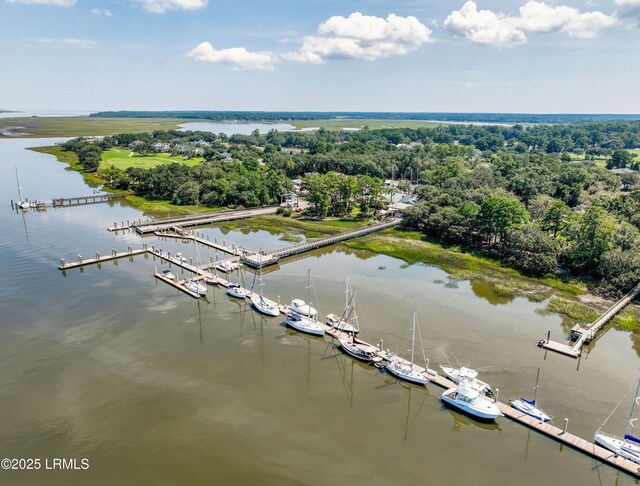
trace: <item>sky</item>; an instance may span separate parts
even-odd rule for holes
[[[231,110],[572,113],[640,113],[640,0],[361,0],[0,0],[0,110]]]

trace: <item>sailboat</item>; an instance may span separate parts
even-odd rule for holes
[[[308,270],[308,295],[309,303],[306,307],[307,313],[306,315],[291,311],[287,316],[286,325],[298,331],[314,335],[323,336],[325,332],[324,328],[318,324],[315,318],[315,314],[312,315],[311,310],[311,283],[310,270]]]
[[[547,422],[551,421],[551,417],[546,414],[542,409],[537,406],[536,401],[537,392],[540,373],[540,368],[538,368],[537,373],[536,382],[534,390],[533,400],[528,400],[522,397],[515,399],[510,399],[509,402],[512,407],[521,412],[543,422]]]
[[[264,314],[269,316],[276,317],[280,314],[280,310],[275,303],[267,302],[263,297],[262,292],[263,288],[262,275],[262,271],[260,268],[259,280],[259,284],[260,292],[258,296],[254,295],[250,297],[252,303],[255,308],[260,312]]]
[[[202,296],[207,295],[208,291],[207,287],[193,278],[185,280],[184,284],[183,284],[185,288],[192,292]]]
[[[352,301],[351,292],[349,281],[349,276],[347,275],[345,279],[345,307],[342,316],[338,316],[335,314],[327,314],[325,323],[329,326],[337,330],[350,334],[356,334],[360,331],[356,327],[349,324],[348,319],[353,309],[351,305]]]
[[[20,182],[19,179],[17,166],[15,167],[16,173],[17,185],[19,198],[17,204],[18,207],[23,210],[27,210],[31,209],[32,205],[31,204],[28,200],[24,199],[21,190]]]
[[[339,346],[345,353],[361,361],[368,363],[378,363],[382,361],[382,358],[377,355],[377,348],[365,342],[355,338],[355,333],[349,333],[348,337],[338,337]],[[351,309],[354,315],[353,320],[355,328],[357,329],[357,316],[355,308],[355,301],[356,293],[354,292]]]
[[[415,340],[416,322],[416,311],[414,308],[413,315],[413,319],[411,331],[412,333],[412,337],[411,360],[408,364],[405,362],[397,359],[393,360],[388,364],[386,366],[387,371],[398,378],[411,382],[419,384],[425,384],[429,381],[424,374],[414,369]],[[425,358],[425,369],[427,369],[426,362]]]
[[[226,292],[229,296],[241,299],[245,299],[251,292],[244,287],[244,279],[243,274],[239,274],[241,275],[242,285],[239,283],[236,284],[232,283],[229,284]]]
[[[640,399],[640,380],[638,380],[635,396],[633,400],[625,433],[622,438],[617,436],[605,433],[600,430],[615,411],[621,402],[617,405],[605,421],[595,433],[595,442],[605,448],[613,452],[619,456],[634,462],[640,465],[640,439],[630,433],[632,428],[635,428],[634,423],[637,419],[633,415],[637,404]]]

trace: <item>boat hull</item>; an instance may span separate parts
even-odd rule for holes
[[[366,363],[378,362],[382,359],[375,355],[375,353],[369,350],[365,349],[363,345],[357,342],[346,339],[339,338],[338,340],[341,349],[347,354],[358,360],[362,361]]]
[[[276,307],[267,303],[259,297],[251,299],[253,305],[256,310],[263,314],[273,317],[277,317],[280,313],[279,309]]]
[[[525,399],[519,398],[521,399],[514,399],[509,401],[511,407],[523,413],[543,422],[550,422],[551,418],[545,412],[524,400]]]
[[[422,385],[426,384],[429,380],[422,374],[416,371],[409,368],[409,366],[396,363],[392,363],[388,365],[387,364],[386,369],[389,373],[398,378],[409,382]]]
[[[297,318],[293,316],[289,316],[285,322],[287,326],[297,331],[308,334],[313,335],[320,336],[324,336],[325,330],[313,321],[304,316],[298,316]]]
[[[601,446],[615,453],[620,456],[637,464],[640,464],[640,444],[635,444],[620,438],[601,433],[597,433],[595,436],[595,442]]]
[[[240,299],[245,299],[247,295],[245,291],[239,287],[237,286],[229,286],[226,292],[229,296]]]
[[[480,399],[480,403],[471,403],[463,402],[452,397],[452,395],[456,392],[456,388],[453,388],[446,391],[442,394],[441,399],[445,404],[477,419],[488,421],[492,421],[502,415],[498,407],[484,399]]]

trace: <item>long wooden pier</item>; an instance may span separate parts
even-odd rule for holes
[[[278,263],[280,259],[286,257],[306,252],[315,249],[355,238],[386,229],[387,228],[398,225],[401,221],[399,218],[395,218],[390,221],[383,222],[362,228],[344,232],[323,238],[282,248],[269,253],[264,252],[256,253],[245,252],[241,258],[242,263],[246,264],[254,268],[260,268]]]
[[[619,312],[635,298],[640,294],[640,283],[634,289],[629,292],[606,311],[596,320],[585,328],[579,324],[575,325],[571,331],[571,338],[575,340],[574,344],[570,345],[556,342],[549,339],[549,335],[544,339],[539,342],[539,346],[571,357],[578,358],[582,352],[582,346],[591,342],[599,331]]]
[[[77,260],[72,262],[68,262],[61,258],[59,268],[61,270],[65,270],[100,263],[107,261],[143,254],[149,251],[147,244],[143,244],[142,248],[134,250],[130,245],[126,251],[117,253],[115,249],[112,249],[110,254],[102,255],[96,251],[95,257],[91,258],[84,258],[80,255],[78,255]]]
[[[220,222],[247,218],[260,215],[275,214],[279,206],[269,206],[267,207],[256,208],[241,210],[235,210],[221,211],[209,213],[171,218],[159,219],[148,222],[132,225],[139,234],[144,234],[153,233],[166,230],[176,226],[187,227],[211,224],[216,222]]]
[[[63,198],[56,198],[52,199],[52,207],[68,207],[81,205],[94,204],[110,201],[116,199],[121,199],[133,193],[119,193],[115,194],[111,193],[104,193],[100,194],[96,194],[92,195]]]

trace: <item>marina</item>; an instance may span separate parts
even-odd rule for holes
[[[502,415],[565,445],[569,446],[598,460],[608,464],[640,479],[640,466],[596,444],[568,432],[569,418],[564,418],[564,427],[560,428],[547,421],[538,419],[507,404],[498,401],[499,389],[494,394],[490,387],[490,403],[495,405]],[[455,389],[458,384],[426,367],[422,367],[382,348],[382,341],[377,346],[358,339],[358,344],[370,354],[364,361],[381,367],[394,366],[409,369],[424,378],[424,382],[431,382],[448,390]],[[144,244],[143,248],[136,250],[130,248],[126,251],[92,259],[63,264],[59,268],[63,270],[148,252],[198,275],[196,279],[200,280],[207,279],[213,284],[228,288],[231,282],[205,271],[206,266],[197,266],[187,263],[179,258],[163,255],[159,249]],[[354,339],[352,334],[339,330],[320,321],[314,321],[314,325],[340,344]],[[196,299],[203,297],[185,287],[185,280],[172,280],[155,271],[154,277]],[[276,307],[286,320],[293,313],[288,306],[265,299],[270,305]],[[247,289],[240,289],[249,299],[263,299],[262,295]],[[478,374],[473,370],[468,371],[474,373],[473,378]],[[485,383],[480,382],[481,386],[489,387]],[[352,354],[353,358],[364,359]],[[412,328],[415,332],[415,320]]]
[[[573,361],[540,352],[532,344],[550,327],[557,336],[563,330],[557,317],[536,315],[538,304],[521,299],[498,305],[465,281],[446,287],[447,275],[435,267],[420,265],[405,267],[396,259],[364,252],[352,253],[339,247],[313,250],[282,260],[278,270],[269,274],[265,295],[288,305],[305,285],[307,268],[312,269],[322,311],[342,315],[344,272],[351,273],[369,334],[362,337],[387,364],[405,353],[410,308],[417,306],[431,363],[439,363],[452,351],[478,365],[494,364],[482,379],[500,388],[498,405],[505,416],[492,425],[481,424],[443,406],[438,396],[452,384],[432,375],[426,387],[404,384],[374,366],[360,364],[337,349],[329,328],[324,339],[285,329],[281,318],[262,317],[241,300],[226,297],[226,283],[240,279],[207,271],[220,283],[209,287],[207,298],[196,298],[154,276],[154,255],[158,273],[169,266],[179,281],[206,263],[185,248],[180,238],[149,235],[147,253],[128,255],[127,245],[138,251],[142,244],[131,231],[108,233],[103,229],[116,221],[137,221],[145,216],[131,207],[102,204],[51,212],[2,215],[8,231],[4,263],[11,274],[24,276],[10,291],[1,290],[6,339],[3,343],[3,382],[9,414],[1,430],[8,448],[18,454],[89,454],[93,466],[86,476],[88,482],[117,480],[111,471],[129,457],[140,457],[130,472],[146,463],[136,480],[163,483],[162,477],[199,484],[216,477],[249,481],[258,474],[268,483],[298,482],[321,485],[319,480],[360,482],[364,470],[371,485],[431,478],[435,484],[446,484],[458,462],[451,459],[452,448],[464,454],[466,467],[458,475],[460,481],[487,484],[560,482],[569,477],[574,484],[635,484],[637,476],[590,452],[594,431],[625,389],[639,362],[628,334],[612,328],[598,334],[597,347],[576,371]],[[526,392],[535,379],[535,366],[545,367],[544,408],[557,417],[551,429],[531,426],[504,402],[510,394]],[[59,255],[75,261],[72,250],[92,258],[97,247],[106,257],[113,246],[121,257],[109,265],[85,265],[57,272]],[[263,232],[251,235],[249,248],[282,248],[280,237]],[[229,242],[246,243],[241,232],[202,231],[199,238]],[[329,459],[318,469],[301,460],[300,449]],[[43,193],[22,166],[19,174],[33,193]],[[386,460],[379,462],[380,436],[385,437]],[[172,471],[183,466],[191,471],[189,478],[175,476]],[[35,166],[53,181],[57,173],[46,173],[49,162]],[[79,194],[81,189],[61,186],[60,193]],[[624,430],[613,418],[608,432]],[[570,419],[563,441],[558,438],[564,429],[563,416]],[[37,300],[24,287],[28,283],[37,292]],[[58,169],[63,180],[75,175]],[[568,440],[585,447],[579,453]],[[130,258],[135,264],[114,265]],[[400,352],[387,351],[400,342]],[[11,189],[16,190],[10,164]],[[241,454],[251,446],[251,458]],[[29,154],[36,165],[40,155]]]

